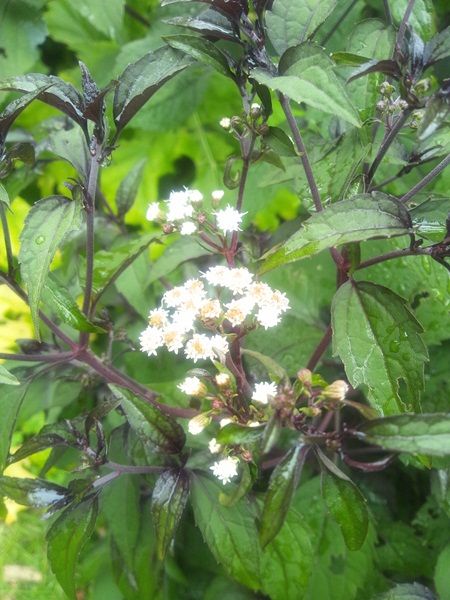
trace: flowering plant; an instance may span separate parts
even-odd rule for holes
[[[450,340],[449,289],[450,225],[448,215],[448,82],[441,69],[450,55],[449,31],[434,32],[415,1],[360,2],[362,12],[349,17],[357,2],[343,9],[335,0],[204,0],[200,3],[165,0],[150,13],[167,33],[154,45],[152,24],[131,4],[116,0],[129,19],[117,39],[117,76],[108,83],[98,65],[80,63],[81,87],[58,76],[37,73],[19,74],[0,81],[6,104],[0,116],[0,212],[5,250],[0,280],[25,306],[22,319],[29,338],[11,340],[0,356],[2,422],[0,426],[0,495],[42,510],[52,519],[47,534],[49,564],[67,597],[78,598],[89,585],[75,577],[79,555],[87,543],[101,549],[106,535],[111,552],[101,559],[123,598],[212,598],[227,591],[232,598],[319,599],[431,596],[430,586],[444,591],[449,541],[429,532],[450,530],[447,483],[450,436],[447,382],[438,369]],[[166,128],[191,101],[189,95],[205,74],[230,97],[229,110],[215,101],[211,113],[188,114],[188,124],[166,139]],[[393,560],[405,547],[420,547],[417,531],[426,532],[427,557],[412,566]],[[393,495],[402,493],[402,477],[415,502],[404,512],[387,509]],[[108,36],[117,25],[115,8],[103,7],[112,24],[107,28],[95,10],[90,19]],[[42,127],[27,127],[27,111],[50,110]],[[148,164],[129,165],[126,157],[144,144]],[[151,29],[150,52],[134,56],[148,40],[135,34],[138,24]],[[10,470],[20,461],[30,466],[30,477],[18,477]],[[171,156],[170,169],[152,174],[164,152]],[[195,156],[195,161],[177,155],[180,139]],[[339,32],[351,22],[355,30],[349,41]],[[48,9],[49,24],[67,6]],[[157,131],[158,110],[164,112],[161,129]],[[39,416],[27,427],[23,423],[35,412]],[[118,41],[128,36],[123,55]],[[36,190],[46,197],[34,202]]]

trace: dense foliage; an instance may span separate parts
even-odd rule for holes
[[[42,582],[14,583],[20,598],[226,599],[318,600],[450,598],[450,377],[450,78],[450,10],[445,0],[149,0],[5,0],[0,7],[0,214],[1,220],[0,491],[4,577],[0,590],[7,594],[8,555],[21,562],[17,547],[37,547],[39,569],[43,569],[40,531],[45,514],[47,556],[51,571]],[[17,516],[17,505],[32,507]]]

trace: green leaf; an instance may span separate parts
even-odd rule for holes
[[[20,383],[14,375],[7,370],[4,366],[0,364],[0,384],[13,385],[20,385]]]
[[[0,115],[0,140],[3,144],[6,139],[9,129],[24,109],[28,107],[47,87],[42,87],[27,93],[9,104]]]
[[[59,423],[53,423],[45,426],[40,430],[38,434],[27,439],[8,459],[9,464],[22,460],[28,456],[48,448],[52,448],[66,446],[78,447],[80,441],[77,437],[77,432],[73,427],[71,421],[64,421]]]
[[[223,75],[227,77],[233,77],[227,57],[214,43],[204,38],[196,36],[180,34],[172,36],[164,36],[164,40],[169,44],[169,46],[186,54],[197,60],[210,66]]]
[[[288,375],[285,369],[274,360],[270,357],[259,352],[249,349],[243,348],[241,353],[252,358],[256,360],[264,366],[268,374],[272,380],[278,383],[284,381],[289,381]]]
[[[153,491],[151,508],[156,534],[156,549],[159,560],[163,560],[174,537],[186,505],[189,495],[189,479],[186,471],[175,469],[169,469],[161,474],[156,483]]]
[[[399,584],[381,596],[377,596],[376,600],[438,600],[430,589],[418,583],[414,583],[412,584]],[[441,598],[441,600],[445,600],[445,598]]]
[[[53,523],[47,533],[47,550],[48,558],[51,568],[62,588],[70,599],[76,600],[75,575],[76,564],[80,554],[93,532],[97,516],[98,504],[96,499],[90,499],[74,507],[69,507]]]
[[[0,386],[0,412],[1,416],[0,423],[0,473],[2,473],[6,464],[11,442],[12,435],[15,427],[17,416],[22,404],[28,389],[29,383],[19,386]]]
[[[439,555],[436,564],[436,568],[434,576],[434,581],[436,590],[440,599],[441,600],[450,600],[450,545],[447,545]]]
[[[342,360],[349,380],[353,387],[365,384],[370,404],[381,414],[387,415],[410,410],[420,410],[420,394],[424,387],[423,378],[424,364],[428,357],[426,348],[420,336],[422,328],[410,311],[403,299],[387,288],[367,282],[349,281],[339,288],[333,300],[332,310],[333,350]],[[400,394],[400,383],[402,383],[402,394]]]
[[[423,39],[426,40],[432,36],[435,30],[434,23],[434,17],[433,2],[430,0],[415,0],[412,12],[408,22],[408,24],[413,30],[417,34]],[[394,22],[399,25],[405,14],[409,0],[390,0],[390,8]]]
[[[196,524],[200,529],[203,537],[209,548],[216,559],[234,579],[252,589],[259,589],[260,557],[260,550],[256,542],[257,538],[257,533],[253,515],[247,503],[243,500],[232,507],[222,506],[218,499],[220,489],[218,485],[201,476],[195,476],[192,480],[191,498]]]
[[[21,275],[27,287],[32,318],[37,335],[39,335],[39,325],[38,312],[41,296],[47,277],[50,265],[58,248],[68,233],[79,228],[81,220],[80,211],[80,205],[76,202],[61,196],[52,196],[34,204],[26,218],[25,224],[20,237],[21,243],[19,254],[19,260],[21,267]]]
[[[116,196],[116,204],[119,217],[123,217],[132,206],[136,197],[142,177],[145,165],[147,164],[145,159],[138,162],[128,173],[119,186]]]
[[[277,127],[268,127],[268,131],[263,136],[264,143],[281,156],[292,156],[290,157],[298,156],[298,154],[294,147],[293,143],[287,134],[281,129]]]
[[[327,471],[322,470],[322,494],[328,509],[331,514],[340,527],[346,544],[349,550],[355,551],[361,548],[367,536],[369,521],[367,506],[366,501],[362,494],[358,488],[345,473],[343,473],[319,448],[318,456]]]
[[[262,273],[275,267],[311,256],[331,247],[349,243],[367,240],[376,237],[390,237],[404,235],[412,231],[411,221],[407,209],[395,199],[379,192],[371,194],[363,194],[332,204],[320,212],[313,214],[294,235],[281,245],[271,250],[263,256]],[[351,214],[352,218],[347,217]]]
[[[370,421],[361,428],[361,433],[357,435],[363,440],[382,447],[388,450],[433,456],[450,456],[450,414],[433,414],[409,415],[398,415]]]
[[[120,399],[122,408],[125,413],[130,426],[135,430],[138,436],[145,445],[150,445],[170,454],[177,454],[182,450],[185,440],[185,435],[181,426],[174,420],[150,404],[149,402],[139,398],[124,388],[111,384],[109,386],[114,395]]]
[[[140,527],[140,502],[139,483],[136,475],[122,474],[119,478],[112,482],[102,490],[101,501],[101,507],[106,519],[110,533],[120,553],[121,557],[131,570],[133,566],[133,560]]]
[[[230,423],[218,431],[216,438],[218,443],[223,445],[234,444],[240,444],[245,445],[257,443],[261,438],[264,432],[264,426],[258,427],[250,427],[234,423]]]
[[[275,49],[280,55],[286,50],[291,47],[301,43],[312,36],[320,25],[332,12],[336,5],[337,0],[275,0],[270,11],[267,11],[265,16],[268,36]]]
[[[220,493],[219,498],[220,503],[224,506],[230,507],[235,505],[240,500],[249,492],[253,484],[254,480],[252,473],[253,472],[248,463],[242,462],[240,469],[240,479],[238,483],[231,492],[228,494],[224,492]]]
[[[426,64],[431,64],[447,57],[450,55],[450,27],[448,27],[440,32],[435,36],[432,39],[425,47],[425,60]]]
[[[42,292],[43,303],[52,310],[61,319],[64,324],[68,325],[78,331],[104,333],[105,330],[89,321],[73,299],[68,290],[65,288],[50,274],[46,282]]]
[[[69,497],[68,489],[41,479],[18,478],[2,476],[0,479],[0,496],[5,496],[19,504],[36,508],[50,507],[63,501]]]
[[[148,247],[153,242],[158,240],[156,234],[148,234],[140,235],[134,239],[130,237],[128,241],[124,242],[117,246],[113,247],[109,250],[101,250],[95,253],[94,258],[93,289],[97,295],[113,280],[120,276]]]
[[[192,63],[192,59],[188,58],[183,52],[177,51],[169,47],[163,47],[147,54],[134,63],[128,66],[119,77],[114,97],[113,114],[118,133],[123,128],[145,103],[160,89],[163,84]]]
[[[262,590],[273,600],[296,600],[303,598],[308,586],[315,562],[309,529],[302,514],[292,508],[288,512],[282,528],[274,540],[266,546],[261,562],[261,578]]]
[[[276,537],[283,525],[292,500],[293,496],[298,484],[306,454],[306,448],[298,445],[285,455],[283,459],[276,467],[271,476],[264,504],[259,532],[260,543],[263,548]]]
[[[10,201],[8,193],[4,186],[0,183],[0,202],[8,207],[10,207]]]
[[[307,44],[288,49],[281,58],[279,68],[280,76],[274,76],[269,72],[259,68],[252,70],[250,76],[260,83],[287,96],[298,103],[305,103],[313,107],[343,119],[356,126],[360,126],[359,118],[344,87],[334,72],[334,64],[326,53],[320,47]]]

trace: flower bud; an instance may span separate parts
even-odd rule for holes
[[[315,406],[306,406],[308,407],[304,407],[300,408],[300,410],[305,416],[310,417],[315,417],[320,415],[322,411],[321,410],[321,409]]]
[[[302,383],[307,386],[311,386],[312,382],[312,373],[309,369],[303,368],[298,371],[297,376],[298,380]]]
[[[230,129],[231,123],[231,119],[227,117],[223,117],[219,122],[220,126],[225,129],[227,130]]]
[[[230,386],[231,380],[230,376],[226,373],[220,373],[215,376],[215,381],[218,387],[221,388],[227,388]]]
[[[222,448],[223,447],[219,444],[217,442],[216,438],[212,438],[208,444],[208,447],[211,454],[216,454],[220,452]]]
[[[162,227],[163,233],[168,234],[172,233],[174,230],[173,226],[171,224],[165,223]]]
[[[188,431],[193,435],[197,435],[201,433],[209,424],[211,422],[211,418],[208,413],[203,413],[198,415],[190,420],[188,424]]]
[[[325,388],[322,394],[327,399],[339,402],[344,401],[345,397],[349,390],[349,385],[345,381],[341,380],[336,380],[330,385]]]
[[[260,116],[262,112],[261,107],[261,105],[257,103],[253,103],[250,108],[250,115],[255,118],[259,117]]]
[[[224,195],[224,190],[214,190],[211,194],[212,200],[215,202],[220,202],[222,199]]]
[[[184,393],[189,396],[196,397],[204,397],[207,393],[207,387],[199,378],[194,376],[195,377],[188,377],[181,383],[177,387]]]
[[[384,81],[380,86],[379,90],[382,95],[388,97],[392,95],[395,89],[394,86],[389,83],[390,82]]]

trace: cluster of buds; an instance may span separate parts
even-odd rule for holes
[[[289,308],[289,301],[285,294],[264,283],[255,281],[252,273],[245,268],[231,268],[223,266],[214,266],[204,273],[201,278],[211,285],[212,292],[208,291],[201,279],[190,279],[181,286],[177,286],[164,293],[160,306],[150,311],[148,319],[148,326],[140,336],[140,348],[149,355],[156,355],[158,350],[163,347],[171,352],[178,353],[182,348],[187,358],[195,360],[221,359],[224,363],[224,358],[228,352],[230,338],[235,334],[232,328],[237,326],[251,328],[260,325],[266,329],[275,326],[280,322],[282,314]]]
[[[182,235],[191,235],[202,229],[225,235],[230,232],[239,231],[243,216],[247,213],[242,213],[230,205],[211,214],[215,219],[209,219],[203,208],[204,195],[198,190],[185,188],[184,190],[172,191],[169,197],[164,203],[154,202],[150,203],[147,210],[146,217],[149,221],[161,223],[166,234],[177,231]],[[216,190],[211,193],[212,202],[216,204],[220,202],[224,195],[224,190]]]
[[[399,97],[394,98],[395,89],[393,85],[386,81],[380,85],[379,89],[382,99],[377,104],[377,109],[382,113],[389,115],[404,111],[408,108],[408,103],[404,100]]]

